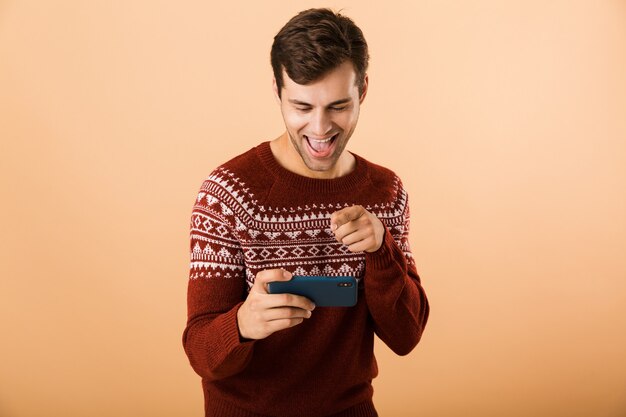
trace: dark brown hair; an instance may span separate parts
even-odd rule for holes
[[[279,98],[284,84],[283,67],[290,79],[299,84],[306,85],[318,79],[348,60],[352,62],[356,73],[359,93],[363,93],[364,81],[369,59],[367,44],[362,32],[351,19],[329,9],[310,9],[301,12],[292,18],[279,32],[275,37],[271,50],[271,62],[278,89]]]

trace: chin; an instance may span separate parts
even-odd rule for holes
[[[311,160],[310,158],[302,158],[305,164],[309,170],[317,172],[324,172],[332,170],[337,164],[339,158],[333,155],[333,156],[324,161]]]

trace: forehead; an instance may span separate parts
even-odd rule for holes
[[[336,68],[332,70],[319,79],[312,82],[306,85],[298,84],[289,78],[283,69],[283,78],[284,82],[282,95],[290,99],[295,99],[313,104],[316,103],[325,103],[353,96],[358,97],[358,87],[356,84],[356,73],[351,62],[347,61]]]

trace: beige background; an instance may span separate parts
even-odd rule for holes
[[[363,29],[371,48],[370,90],[349,149],[398,172],[410,193],[413,213],[411,243],[433,308],[422,343],[407,357],[396,357],[380,343],[376,346],[382,373],[375,381],[375,400],[383,416],[550,416],[619,417],[626,413],[626,1],[436,1],[370,2],[345,0],[322,4],[344,9]],[[297,11],[321,4],[303,1],[226,2],[106,1],[0,1],[0,257],[0,416],[202,416],[201,380],[192,371],[180,345],[186,312],[188,221],[195,195],[204,177],[218,164],[284,131],[279,110],[272,97],[269,51],[274,34]]]

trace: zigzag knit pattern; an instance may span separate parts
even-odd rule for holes
[[[323,198],[317,203],[285,207],[273,207],[260,204],[258,199],[242,179],[233,172],[223,166],[216,169],[201,186],[191,217],[191,253],[190,278],[233,278],[245,272],[248,289],[253,285],[255,275],[259,270],[282,267],[296,275],[354,276],[358,279],[364,275],[365,257],[364,253],[351,253],[345,245],[336,241],[330,227],[330,217],[332,213],[348,206],[348,204]],[[408,241],[409,216],[406,191],[402,187],[399,178],[395,177],[393,184],[395,199],[364,205],[365,209],[374,214],[385,224],[406,256],[407,263],[414,264]]]

